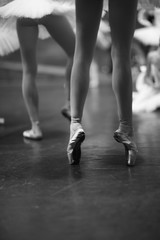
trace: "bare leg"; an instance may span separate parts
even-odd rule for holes
[[[112,42],[112,49],[113,71],[113,76],[112,74],[113,82],[113,89],[116,97],[118,108],[118,115],[121,122],[126,121],[132,127],[132,83],[130,63],[130,55],[131,43],[134,31],[136,15],[137,0],[130,1],[126,0],[109,0],[109,19],[111,28]]]
[[[81,121],[83,113],[84,104],[86,99],[87,94],[89,85],[89,75],[90,65],[93,57],[93,53],[95,45],[98,30],[102,11],[103,0],[76,0],[76,44],[74,60],[73,68],[71,78],[71,114],[72,120],[70,130],[71,130],[70,135],[70,139],[67,150],[68,154],[69,164],[79,164],[80,159],[81,155],[81,151],[80,146],[84,139],[85,135],[81,125]]]
[[[65,105],[62,110],[62,112],[64,115],[64,117],[66,112],[66,117],[69,118],[70,114],[71,113],[67,114],[67,110],[71,111],[70,110],[70,81],[72,66],[73,62],[73,58],[75,46],[75,35],[71,26],[66,17],[65,17],[61,15],[48,15],[41,20],[42,23],[46,28],[50,34],[62,48],[65,52],[68,58],[68,60],[66,70],[66,81],[65,85],[66,95],[66,100]]]
[[[134,31],[136,15],[137,0],[127,1],[129,0],[109,0],[109,19],[111,28],[112,42],[112,49],[113,71],[112,79],[113,81],[113,89],[116,97],[118,110],[118,114],[120,122],[119,129],[115,132],[114,136],[117,141],[124,144],[127,155],[127,165],[134,165],[135,163],[137,149],[133,139],[132,138],[133,134],[132,123],[132,82],[130,62],[130,52],[132,39]]]
[[[71,115],[73,118],[77,118],[81,121],[85,101],[88,90],[89,82],[89,73],[90,65],[92,60],[97,34],[101,16],[102,11],[103,1],[101,0],[76,0],[76,45],[74,61],[72,74],[71,79]]]
[[[38,25],[33,22],[32,24],[32,20],[22,19],[18,19],[17,22],[17,31],[19,39],[21,52],[22,61],[23,69],[23,73],[22,88],[23,96],[26,106],[30,119],[32,126],[32,130],[35,134],[35,138],[41,138],[42,134],[38,122],[39,124],[38,107],[38,94],[35,80],[36,80],[37,69],[36,54],[36,47],[38,35]]]

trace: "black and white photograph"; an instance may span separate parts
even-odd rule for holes
[[[156,240],[160,240],[160,85],[160,0],[0,0],[0,240]]]

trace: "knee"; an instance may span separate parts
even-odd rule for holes
[[[26,48],[24,49],[23,50],[22,58],[23,72],[24,74],[31,77],[35,77],[37,73],[37,65],[36,56],[33,54],[31,53],[34,52],[30,50],[32,49]]]
[[[37,66],[29,65],[31,66],[25,65],[23,67],[23,75],[24,75],[28,78],[35,78],[37,74]]]
[[[71,35],[70,41],[68,41],[68,45],[64,47],[62,45],[62,47],[65,52],[67,56],[70,61],[73,61],[75,50],[75,35]]]
[[[83,69],[84,72],[89,71],[89,69],[91,65],[91,60],[86,58],[82,58],[84,57],[80,58],[75,58],[74,62],[74,66],[75,64],[78,68]]]
[[[112,45],[111,52],[112,61],[116,63],[116,62],[123,63],[129,62],[130,58],[130,51],[127,47],[123,46],[116,46]]]

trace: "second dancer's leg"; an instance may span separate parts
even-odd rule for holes
[[[36,49],[38,34],[38,25],[34,23],[34,21],[26,19],[18,19],[17,22],[17,31],[19,39],[21,52],[22,62],[23,71],[22,88],[23,96],[25,103],[29,116],[31,123],[31,130],[28,130],[23,133],[23,136],[30,139],[37,140],[41,139],[42,137],[42,132],[39,125],[38,106],[38,93],[36,83],[37,68],[36,55]]]
[[[73,68],[71,76],[71,118],[70,135],[70,139],[67,150],[69,162],[71,164],[78,164],[80,160],[81,154],[81,150],[80,146],[84,139],[85,135],[83,128],[82,130],[81,122],[85,100],[87,95],[89,84],[89,72],[96,40],[98,30],[101,17],[102,10],[103,4],[103,0],[76,0],[76,45],[74,59]]]
[[[72,66],[73,62],[73,58],[75,46],[75,35],[71,26],[69,22],[65,16],[59,15],[49,15],[44,17],[41,21],[41,22],[46,28],[50,34],[53,39],[60,45],[65,52],[67,56],[67,62],[65,80],[65,104],[61,111],[64,116],[69,120],[71,120],[70,111],[70,82]]]
[[[129,0],[109,0],[109,18],[111,30],[112,42],[112,49],[113,71],[112,79],[113,89],[116,97],[118,110],[118,115],[120,123],[119,127],[114,136],[116,140],[123,143],[125,147],[127,155],[127,165],[134,165],[136,157],[137,148],[133,140],[132,115],[132,82],[130,62],[130,56],[131,44],[133,36],[136,18],[137,0],[127,1]]]

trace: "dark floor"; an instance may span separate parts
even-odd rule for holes
[[[52,80],[39,82],[40,102],[40,115],[44,136],[44,140],[37,142],[22,139],[22,131],[30,127],[28,118],[21,95],[21,87],[18,81],[13,83],[6,81],[1,82],[0,91],[0,115],[6,118],[6,124],[0,127],[0,240],[83,240],[156,240],[160,239],[160,122],[160,113],[144,114],[134,116],[134,120],[136,137],[139,148],[139,154],[136,167],[128,168],[125,164],[123,147],[114,141],[112,135],[118,124],[114,98],[110,85],[103,85],[97,89],[90,89],[86,105],[83,124],[86,131],[86,139],[82,147],[82,158],[80,166],[69,166],[66,155],[66,150],[69,134],[69,123],[60,115],[60,109],[64,102],[63,87],[63,79]]]

